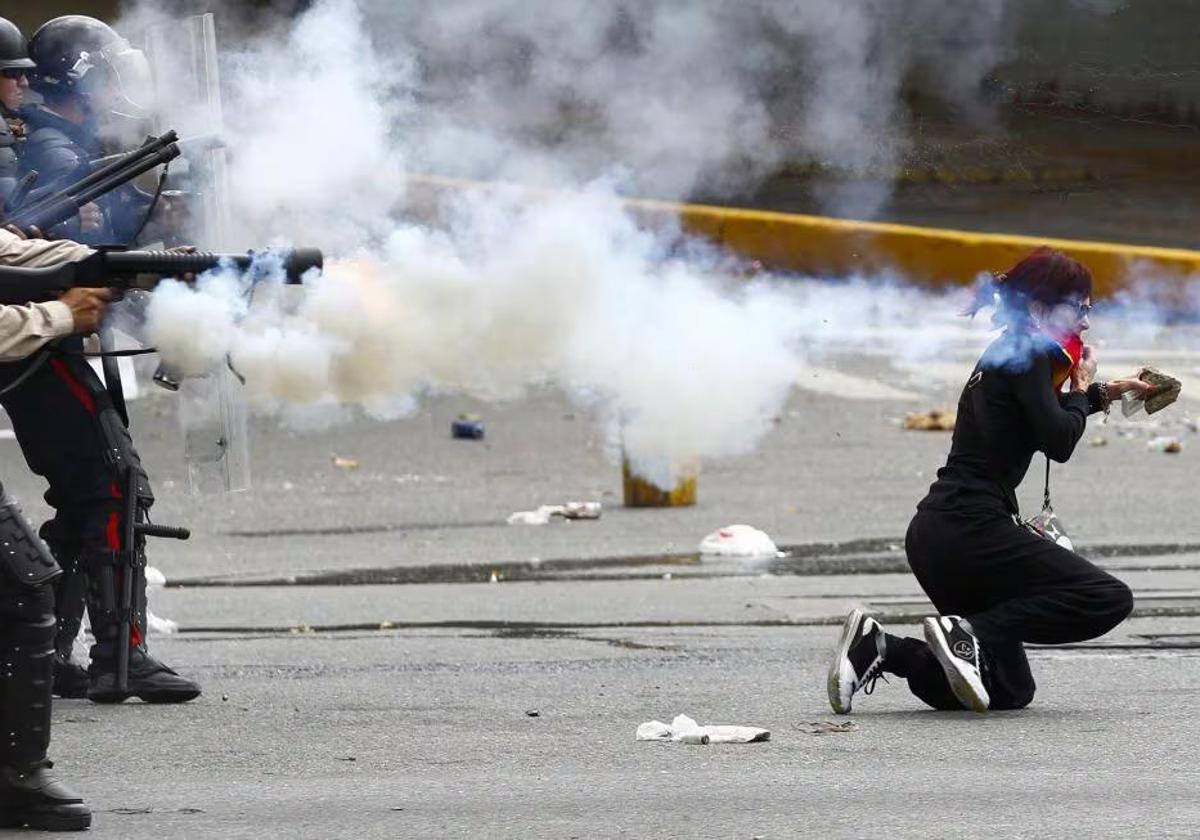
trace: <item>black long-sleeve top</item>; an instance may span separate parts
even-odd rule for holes
[[[1084,431],[1088,414],[1100,410],[1098,389],[1062,394],[1053,382],[1054,365],[1063,361],[1060,345],[1043,336],[1014,328],[1007,331],[984,352],[961,394],[950,455],[918,509],[997,512],[1006,515],[1019,513],[1015,490],[1025,476],[1035,452],[1043,452],[1056,462],[1067,462]]]

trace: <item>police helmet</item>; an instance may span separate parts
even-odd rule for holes
[[[29,70],[35,67],[34,62],[29,58],[24,37],[18,27],[7,19],[0,18],[0,72]]]
[[[138,109],[148,107],[152,81],[144,53],[134,48],[108,25],[97,19],[82,15],[65,15],[43,24],[29,41],[29,55],[35,66],[30,75],[32,85],[40,94],[53,96],[57,93],[69,93],[89,97],[114,83],[121,97]]]

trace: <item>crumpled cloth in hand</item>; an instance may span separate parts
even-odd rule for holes
[[[694,719],[682,714],[675,717],[669,725],[656,720],[644,723],[639,726],[636,733],[636,741],[672,741],[693,744],[746,743],[767,741],[770,737],[769,731],[761,728],[745,726],[713,725],[701,726]]]

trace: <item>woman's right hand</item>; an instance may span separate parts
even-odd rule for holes
[[[1080,362],[1071,373],[1071,390],[1086,391],[1095,379],[1097,368],[1097,358],[1094,348],[1090,345],[1085,344],[1082,348]]]
[[[1143,399],[1147,398],[1155,389],[1153,385],[1140,379],[1136,376],[1110,381],[1106,385],[1110,398],[1115,399],[1120,397],[1124,394],[1130,392]]]

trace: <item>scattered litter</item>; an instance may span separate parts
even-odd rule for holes
[[[480,440],[485,437],[485,429],[480,417],[473,414],[460,414],[457,419],[453,421],[451,426],[452,438],[457,439]]]
[[[1089,447],[1096,448],[1100,448],[1108,446],[1108,439],[1102,436],[1098,436],[1090,439],[1088,443]]]
[[[779,557],[784,556],[766,533],[749,525],[735,524],[717,530],[704,537],[699,546],[700,553],[708,555],[750,557]]]
[[[560,506],[554,506],[544,505],[533,511],[517,511],[510,515],[507,519],[508,525],[544,525],[548,524],[552,515]]]
[[[331,455],[331,463],[336,468],[346,470],[354,470],[358,469],[360,465],[358,461],[354,459],[341,457],[336,455]]]
[[[529,717],[534,718],[540,717],[540,711],[536,709],[525,710],[525,715]]]
[[[147,628],[152,635],[168,635],[176,633],[179,628],[178,623],[172,620],[160,617],[147,608]],[[166,583],[165,575],[157,568],[152,566],[147,566],[144,571],[147,588],[147,602],[153,592],[164,587]]]
[[[1183,449],[1183,445],[1178,439],[1168,436],[1161,436],[1150,439],[1147,443],[1147,448],[1153,451],[1163,452],[1169,454],[1175,454],[1180,453]]]
[[[746,743],[767,741],[770,737],[769,731],[758,727],[714,725],[701,726],[688,716],[682,714],[675,717],[670,725],[655,720],[644,723],[639,726],[636,733],[636,741],[671,741],[694,744]]]
[[[1185,418],[1182,422],[1184,427],[1189,431],[1193,433],[1200,433],[1200,420],[1192,418]]]
[[[671,572],[667,572],[662,575],[663,580],[669,581],[673,579],[673,575]]]
[[[221,698],[223,703],[224,702],[228,702],[229,698],[227,694],[222,694]]]
[[[838,734],[856,732],[859,728],[856,722],[852,721],[835,722],[831,721],[807,721],[795,725],[795,729],[807,734],[816,735]]]
[[[500,582],[502,576],[500,574],[497,570],[493,570],[490,575],[489,583],[496,583]]]
[[[601,502],[588,501],[567,502],[563,505],[543,505],[533,511],[519,511],[510,515],[507,520],[508,524],[535,525],[546,525],[554,517],[559,517],[565,520],[595,520],[600,518],[602,510]]]
[[[953,431],[956,423],[956,411],[948,409],[934,409],[926,412],[913,412],[906,415],[903,421],[903,428],[908,430],[925,431]]]
[[[567,519],[599,519],[602,511],[602,506],[600,502],[594,501],[572,501],[565,504],[563,508],[562,516]]]

